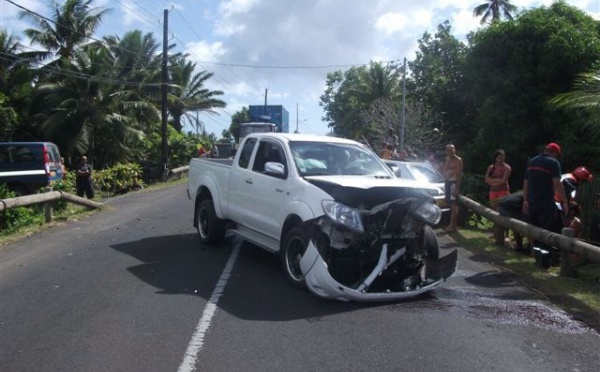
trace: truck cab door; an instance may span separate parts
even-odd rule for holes
[[[244,223],[250,228],[260,232],[274,239],[279,239],[281,227],[285,218],[284,204],[287,196],[287,183],[289,164],[283,146],[276,141],[269,139],[263,139],[259,141],[252,166],[252,171],[243,184],[246,188],[244,195],[244,200],[240,200],[245,216]],[[275,163],[283,165],[283,172],[269,172],[266,168],[267,163]]]
[[[246,202],[247,194],[249,187],[248,181],[252,179],[253,172],[251,168],[251,161],[257,142],[256,138],[246,138],[242,146],[239,150],[241,155],[236,159],[237,163],[231,168],[227,193],[229,195],[227,207],[228,209],[228,214],[233,221],[245,225],[248,215],[245,211],[247,207]]]

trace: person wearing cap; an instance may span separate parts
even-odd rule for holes
[[[528,216],[530,224],[551,232],[560,233],[563,226],[563,219],[555,201],[555,195],[557,195],[564,215],[568,217],[569,206],[563,185],[560,180],[561,178],[561,166],[558,159],[561,155],[561,147],[556,143],[548,143],[543,152],[529,160],[525,171],[523,187],[523,213]],[[552,247],[540,242],[536,242],[540,252],[552,252],[556,253]],[[545,268],[549,267],[549,261],[550,257],[546,254],[542,259],[538,260],[538,264]]]
[[[570,173],[564,174],[561,177],[561,182],[565,191],[565,194],[569,202],[575,198],[576,192],[577,187],[587,182],[591,182],[593,176],[589,170],[584,166],[579,166]],[[555,201],[560,203],[560,199],[559,195],[555,195]]]

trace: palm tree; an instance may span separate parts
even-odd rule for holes
[[[556,96],[549,101],[552,106],[563,109],[567,111],[576,111],[581,110],[587,112],[593,120],[589,122],[595,124],[590,126],[594,131],[594,135],[600,136],[600,126],[595,125],[600,122],[600,74],[596,72],[581,73],[573,84],[573,89],[569,92],[563,93]]]
[[[25,35],[29,37],[31,41],[39,44],[47,49],[46,58],[50,58],[54,52],[61,58],[71,58],[81,46],[89,43],[94,32],[109,11],[110,10],[97,7],[92,7],[93,0],[66,0],[62,6],[56,2],[52,1],[49,5],[52,16],[47,18],[33,12],[25,11],[20,11],[20,17],[28,20],[34,24],[36,28],[31,28],[24,31]]]
[[[178,132],[182,132],[183,124],[182,120],[186,118],[194,125],[195,119],[190,113],[201,111],[213,113],[215,108],[222,108],[226,107],[226,103],[216,97],[223,95],[223,92],[218,90],[209,90],[203,86],[214,74],[204,71],[194,74],[196,64],[186,60],[186,55],[178,54],[171,58],[170,75],[170,83],[174,85],[168,97],[168,111],[173,120],[173,126]]]
[[[96,161],[103,165],[128,160],[132,141],[143,136],[143,131],[136,126],[136,114],[142,110],[154,114],[154,120],[158,120],[158,112],[152,104],[140,99],[137,91],[128,82],[116,79],[114,70],[115,60],[107,47],[97,44],[84,48],[75,54],[65,69],[61,69],[62,79],[40,85],[38,92],[46,97],[46,101],[51,109],[43,122],[42,128],[46,137],[60,143],[62,148],[68,148],[68,154],[87,154],[92,162]],[[96,147],[102,150],[101,157],[95,154]]]
[[[473,13],[475,17],[482,16],[480,23],[484,25],[491,16],[491,19],[490,23],[500,21],[501,17],[502,16],[510,20],[513,20],[512,12],[516,12],[518,8],[514,5],[510,4],[510,0],[487,0],[486,2],[474,8],[474,12]]]
[[[379,62],[370,62],[368,68],[360,70],[359,75],[359,80],[355,92],[357,96],[360,100],[369,104],[380,98],[399,98],[401,93],[400,87],[401,79],[400,70],[396,64],[390,63],[384,65]]]

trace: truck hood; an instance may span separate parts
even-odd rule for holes
[[[312,176],[305,177],[306,181],[321,189],[327,193],[335,200],[351,207],[365,209],[370,209],[378,205],[402,198],[415,197],[434,202],[432,195],[436,195],[439,191],[434,187],[412,180],[396,178],[380,178],[361,176]]]
[[[428,186],[423,183],[408,179],[398,178],[378,178],[371,176],[360,176],[336,175],[334,176],[311,176],[305,177],[306,180],[312,183],[329,183],[345,187],[350,187],[364,189],[369,189],[375,187],[395,187],[418,188],[425,188]]]

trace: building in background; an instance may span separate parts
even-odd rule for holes
[[[276,131],[278,132],[289,133],[289,114],[287,110],[281,105],[249,105],[249,109],[250,119],[253,122],[270,122],[276,125]]]

